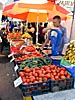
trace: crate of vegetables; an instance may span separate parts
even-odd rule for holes
[[[41,57],[42,59],[43,55],[41,54],[39,53],[41,52],[31,52],[33,53],[21,54],[15,55],[15,62],[24,61],[26,59],[34,58]]]
[[[20,86],[21,91],[22,89],[23,96],[34,96],[48,93],[50,90],[50,81],[48,71],[49,70],[45,71],[47,68],[48,67],[49,69],[49,65],[47,66],[42,66],[42,68],[37,67],[33,68],[24,68],[24,69],[19,71],[19,75],[21,76],[23,82]]]
[[[53,65],[51,67],[51,71],[50,84],[50,91],[52,92],[64,90],[71,89],[74,87],[74,79],[71,75],[66,69],[67,68],[61,68],[57,66]]]
[[[19,63],[18,62],[19,68],[20,69],[24,69],[25,67],[30,68],[35,68],[37,66],[41,68],[44,64],[45,65],[51,64],[51,59],[48,59],[48,57],[37,57],[35,58],[25,59],[25,60]]]

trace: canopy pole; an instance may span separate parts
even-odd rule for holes
[[[70,41],[72,38],[72,34],[73,28],[74,18],[75,6],[75,0],[74,1],[73,13],[72,21],[70,34]]]

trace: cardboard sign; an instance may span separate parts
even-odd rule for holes
[[[22,84],[22,80],[20,76],[19,78],[17,78],[14,82],[14,86],[17,87],[21,84]]]

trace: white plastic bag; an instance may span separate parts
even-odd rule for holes
[[[2,39],[0,35],[0,44],[2,41]]]

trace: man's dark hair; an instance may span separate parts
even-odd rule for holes
[[[60,19],[61,21],[61,17],[57,15],[52,18],[54,19]]]
[[[61,23],[61,17],[57,15],[53,17],[53,20],[56,19],[60,21]]]

